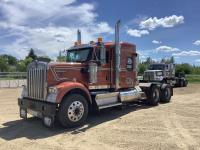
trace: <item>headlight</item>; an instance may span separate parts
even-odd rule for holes
[[[156,72],[157,77],[158,76],[162,76],[163,74],[163,72],[159,71],[161,72]]]
[[[49,102],[55,103],[56,101],[57,96],[58,92],[58,89],[55,87],[49,87],[48,91],[47,100]]]
[[[156,79],[157,80],[161,80],[159,81],[163,80],[163,77],[162,76],[156,76],[155,80]]]
[[[51,93],[57,93],[57,88],[55,87],[49,87],[49,88],[48,92]]]

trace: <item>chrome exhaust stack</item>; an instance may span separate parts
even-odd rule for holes
[[[81,43],[81,32],[78,28],[77,33],[77,41],[80,45]]]
[[[120,88],[119,82],[120,72],[120,45],[119,38],[119,34],[120,20],[118,20],[115,26],[115,88],[116,90]]]

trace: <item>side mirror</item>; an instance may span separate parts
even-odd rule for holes
[[[104,46],[102,44],[100,51],[100,59],[101,65],[104,65],[106,62],[106,50]]]

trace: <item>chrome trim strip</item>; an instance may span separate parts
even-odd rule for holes
[[[92,86],[93,85],[89,86],[90,91],[92,89],[105,89],[110,88],[110,85],[94,85]]]
[[[118,97],[119,93],[120,92],[112,92],[114,93],[110,93],[98,94],[96,96],[96,100],[101,99],[110,98],[114,97]]]

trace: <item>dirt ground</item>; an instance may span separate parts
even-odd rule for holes
[[[151,149],[188,149],[192,150],[200,149],[200,84],[191,84],[186,88],[175,88],[173,97],[171,103],[165,104],[161,104],[155,107],[149,107],[142,104],[135,104],[123,110],[115,109],[110,109],[104,110],[98,115],[90,115],[86,123],[83,127],[72,129],[65,129],[58,125],[57,125],[52,129],[45,128],[42,124],[40,119],[34,118],[24,121],[19,118],[17,102],[17,98],[20,94],[21,89],[0,89],[0,150],[22,150],[26,149],[31,150],[41,149],[43,150],[48,149],[59,150],[68,149],[76,150],[80,149],[87,150],[126,149],[134,150],[135,149],[139,150],[144,149],[148,150]]]

